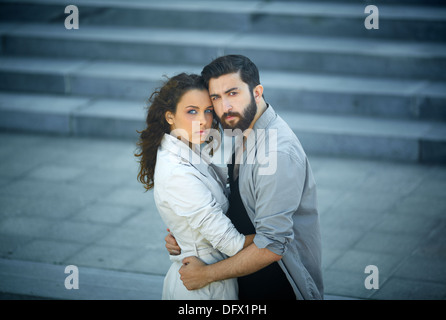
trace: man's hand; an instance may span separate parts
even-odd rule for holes
[[[170,255],[179,255],[181,252],[181,248],[179,247],[177,242],[175,238],[170,231],[170,229],[166,229],[169,233],[168,234],[165,238],[166,244],[165,246]]]
[[[195,256],[190,256],[192,257],[187,257],[183,259],[183,265],[180,269],[179,272],[181,276],[180,278],[185,286],[189,290],[194,290],[202,288],[212,282],[207,276],[206,271],[206,264]]]

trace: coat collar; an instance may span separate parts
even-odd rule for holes
[[[198,145],[194,145],[194,150],[191,149],[187,144],[173,136],[169,134],[165,134],[161,142],[161,147],[172,153],[180,158],[184,161],[189,163],[204,175],[204,176],[208,176],[208,168],[210,164],[210,158],[204,152],[200,154],[200,148]]]

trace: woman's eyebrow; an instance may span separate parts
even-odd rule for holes
[[[189,106],[185,106],[185,108],[202,109],[198,106],[190,105]],[[206,106],[202,108],[205,109],[209,109],[209,108],[213,109],[214,108],[211,104],[210,106]]]

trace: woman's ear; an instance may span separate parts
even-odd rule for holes
[[[256,103],[259,102],[263,95],[263,86],[259,84],[259,85],[256,86],[253,90],[254,100],[255,98]]]
[[[165,118],[167,122],[171,125],[173,125],[173,113],[169,111],[168,110],[165,114]]]

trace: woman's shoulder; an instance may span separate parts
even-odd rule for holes
[[[197,171],[188,161],[171,153],[162,151],[158,153],[155,169],[154,179],[155,181],[155,186],[158,183],[166,186],[170,183],[173,183],[179,179],[183,180],[196,175]]]
[[[165,174],[174,173],[172,171],[183,170],[191,165],[182,158],[177,155],[165,150],[159,150],[157,156],[155,168],[155,172],[161,172]]]

